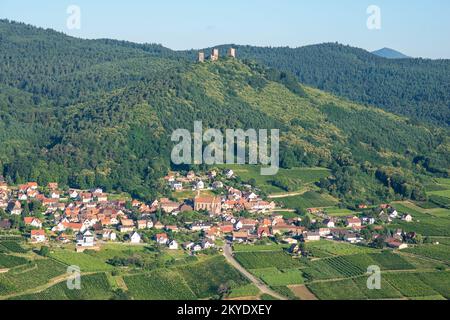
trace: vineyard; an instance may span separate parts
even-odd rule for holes
[[[80,285],[81,289],[69,289],[65,280],[39,293],[20,296],[14,299],[23,300],[107,300],[112,298],[112,290],[104,273],[98,273],[100,274],[86,275],[81,277]]]
[[[3,240],[5,241],[0,241],[0,250],[2,247],[4,248],[8,251],[14,253],[25,253],[28,251],[22,247],[17,241],[13,241]]]
[[[25,259],[21,257],[14,256],[1,253],[0,254],[0,269],[6,268],[7,269],[16,267],[27,263],[28,261]]]
[[[139,300],[189,300],[197,298],[195,295],[190,289],[181,276],[176,272],[172,270],[158,270],[147,274],[133,275],[124,277],[124,280],[128,288],[129,295],[134,299]]]
[[[273,267],[280,269],[285,269],[299,267],[301,266],[301,263],[282,251],[274,251],[272,252],[236,252],[235,255],[236,260],[246,269],[259,269]]]

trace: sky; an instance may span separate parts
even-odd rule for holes
[[[414,57],[439,58],[450,58],[450,1],[446,0],[229,0],[225,1],[203,0],[58,0],[0,0],[0,17],[31,24],[36,26],[54,29],[73,36],[90,39],[99,38],[109,38],[144,43],[158,43],[173,49],[195,49],[230,43],[264,46],[286,46],[295,47],[326,42],[337,42],[362,48],[371,51],[386,47],[392,48]],[[76,5],[80,10],[80,29],[67,28],[67,20],[74,15],[66,10],[72,5]],[[374,5],[380,9],[379,21],[373,11],[367,13],[368,7]],[[370,29],[366,26],[368,20],[381,22]]]

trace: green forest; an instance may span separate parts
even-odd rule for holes
[[[332,44],[308,48],[303,53],[285,49],[262,49],[237,47],[242,60],[223,58],[218,62],[195,63],[194,52],[175,52],[158,45],[141,45],[110,40],[81,40],[50,30],[41,29],[0,19],[0,173],[10,184],[37,180],[41,185],[55,180],[62,185],[81,188],[99,186],[108,191],[125,191],[146,201],[166,191],[160,180],[171,168],[170,155],[173,144],[170,140],[172,131],[179,128],[192,129],[194,121],[203,121],[203,127],[222,129],[281,129],[281,164],[282,168],[303,167],[321,167],[331,169],[332,175],[317,186],[348,203],[406,198],[425,200],[424,184],[432,178],[449,176],[448,93],[449,62],[417,60],[394,61],[373,57],[368,64],[347,61],[358,52],[363,61],[364,54],[355,49]],[[355,73],[374,79],[370,80],[355,77]],[[371,63],[373,72],[363,72]],[[372,87],[371,81],[384,84]],[[327,55],[322,62],[314,60]],[[375,90],[368,94],[368,86]]]

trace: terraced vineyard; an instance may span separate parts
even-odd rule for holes
[[[13,299],[24,300],[109,300],[113,295],[112,289],[105,274],[103,273],[98,273],[100,274],[86,275],[81,276],[80,289],[69,289],[65,280],[41,292],[34,294],[30,294],[17,297]]]

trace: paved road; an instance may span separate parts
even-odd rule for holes
[[[250,273],[237,262],[233,255],[232,247],[229,242],[223,247],[223,253],[228,262],[247,278],[263,293],[268,294],[280,300],[288,300],[287,298],[274,291],[261,281]]]

